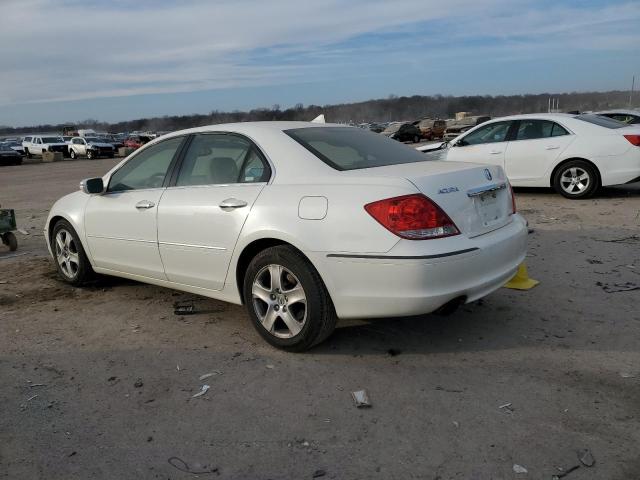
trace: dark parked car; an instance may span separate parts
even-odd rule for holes
[[[420,129],[414,125],[410,123],[392,123],[381,133],[391,138],[402,142],[409,141],[416,143],[420,141],[422,135]]]
[[[412,123],[420,129],[422,138],[429,140],[431,140],[442,137],[447,126],[446,121],[438,119],[424,118],[426,119],[419,120]]]
[[[22,155],[11,148],[8,144],[0,143],[0,165],[18,165],[22,164]]]

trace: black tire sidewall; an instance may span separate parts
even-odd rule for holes
[[[83,284],[93,276],[93,271],[89,261],[86,255],[82,244],[75,230],[67,220],[59,220],[54,227],[51,236],[51,248],[56,268],[60,277],[67,283],[78,286]],[[79,265],[77,275],[72,279],[68,278],[62,271],[57,259],[55,242],[57,233],[63,229],[71,234],[78,250]]]
[[[593,166],[587,162],[580,160],[573,160],[564,164],[557,170],[553,180],[554,182],[554,188],[556,192],[569,199],[582,199],[590,197],[595,193],[599,186],[599,178]],[[587,172],[590,178],[589,186],[583,191],[577,194],[568,194],[562,187],[560,181],[562,174],[569,169],[575,167],[580,168]]]
[[[8,246],[10,251],[14,251],[17,249],[18,245],[17,239],[14,233],[12,232],[7,232],[1,236],[4,244]]]
[[[306,350],[322,340],[323,326],[325,320],[324,316],[333,314],[327,308],[333,308],[323,283],[314,267],[299,253],[295,249],[285,246],[276,246],[264,250],[255,256],[248,266],[243,283],[244,300],[251,320],[258,333],[269,343],[278,348],[290,351],[301,351]],[[305,292],[307,300],[307,319],[300,333],[293,338],[279,338],[272,335],[264,329],[255,311],[251,292],[253,282],[258,272],[264,267],[271,264],[277,264],[287,268],[298,278]]]

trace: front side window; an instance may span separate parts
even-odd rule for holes
[[[158,188],[162,187],[166,176],[172,161],[182,142],[185,137],[176,137],[171,139],[161,142],[141,151],[125,164],[111,176],[108,189],[109,192],[114,192],[143,189]]]
[[[337,170],[351,170],[426,161],[423,153],[387,137],[361,129],[350,127],[305,127],[283,131],[290,137],[304,147],[329,166]]]
[[[464,146],[500,142],[504,142],[512,122],[508,121],[509,122],[496,122],[479,128],[458,141],[458,145]]]
[[[255,146],[245,138],[236,135],[222,134],[201,134],[194,137],[185,156],[175,186],[187,186],[266,182],[270,178],[270,172],[268,165],[257,151]]]

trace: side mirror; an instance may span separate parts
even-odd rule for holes
[[[84,193],[89,194],[99,194],[103,193],[105,189],[104,186],[103,181],[101,177],[91,178],[82,180],[80,184],[80,188]]]

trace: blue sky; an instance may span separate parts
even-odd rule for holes
[[[310,3],[298,0],[175,0],[101,0],[2,0],[0,22],[0,125],[26,125],[95,119],[113,121],[152,116],[195,113],[281,105],[338,103],[397,95],[428,94],[503,94],[628,89],[633,74],[640,75],[640,1],[456,0],[441,1],[419,0],[318,0]]]

